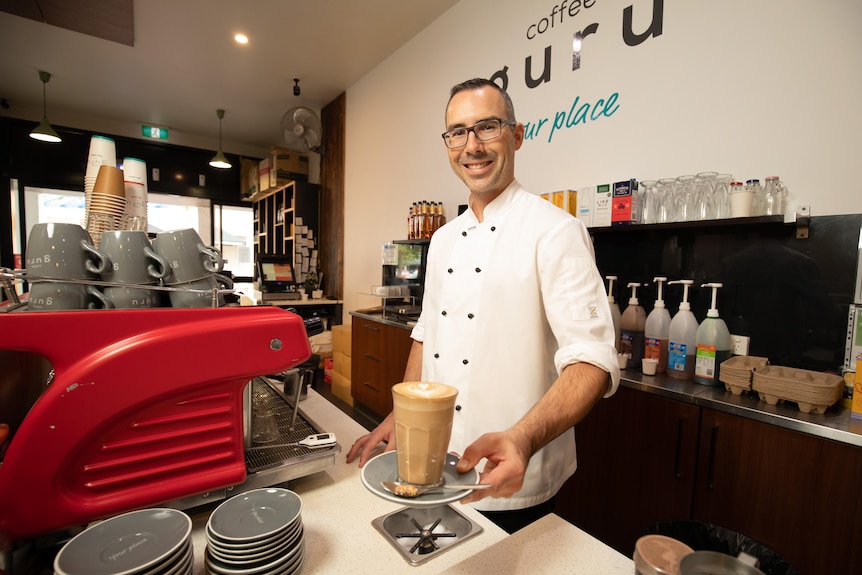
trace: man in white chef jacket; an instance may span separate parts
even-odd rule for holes
[[[462,455],[456,469],[465,473],[484,460],[479,479],[495,487],[474,492],[464,499],[510,533],[553,510],[553,497],[576,468],[575,438],[571,428],[585,416],[596,402],[615,393],[620,377],[614,344],[614,331],[606,296],[587,231],[576,218],[526,190],[514,178],[514,155],[524,142],[524,126],[516,121],[510,97],[491,81],[476,79],[454,86],[446,111],[444,140],[452,168],[469,188],[468,210],[436,231],[430,244],[421,316],[412,333],[413,343],[403,380],[443,382],[459,389],[449,450]],[[380,441],[387,441],[387,451],[395,448],[392,413],[373,432],[358,439],[346,455],[349,463],[358,457],[362,467]]]

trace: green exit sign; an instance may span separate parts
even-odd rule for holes
[[[166,128],[144,125],[142,125],[142,136],[150,139],[161,140],[168,140],[168,129]]]

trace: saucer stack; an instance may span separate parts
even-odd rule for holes
[[[191,539],[192,523],[190,517],[180,511],[166,508],[155,508],[131,512],[108,519],[91,526],[66,543],[54,559],[54,575],[90,575],[109,574],[140,575],[193,575],[194,553]]]
[[[719,373],[719,380],[725,384],[725,388],[730,391],[735,395],[739,395],[745,391],[751,391],[751,386],[752,374],[755,369],[763,367],[768,364],[768,358],[752,356],[735,356],[721,363]]]
[[[301,518],[302,502],[298,495],[289,490],[277,488],[265,488],[246,492],[227,500],[213,511],[206,526],[206,541],[205,564],[208,573],[219,575],[286,575],[296,573],[302,566],[304,555],[304,530]]]
[[[780,401],[787,401],[796,402],[800,411],[804,413],[814,412],[822,414],[841,397],[844,389],[844,379],[838,375],[781,366],[767,366],[754,371],[752,389],[757,392],[761,400],[765,401],[770,405],[775,405]]]

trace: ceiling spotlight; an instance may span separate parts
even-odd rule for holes
[[[293,92],[294,96],[299,96],[301,92],[299,85],[299,80],[298,78],[294,78],[295,86],[294,84]]]
[[[216,168],[224,169],[228,169],[232,167],[231,163],[227,159],[222,149],[222,129],[221,131],[222,120],[224,116],[224,110],[218,108],[217,115],[219,119],[219,148],[217,154],[210,160],[209,165]]]
[[[52,127],[47,119],[46,104],[46,83],[50,80],[51,74],[40,70],[39,75],[43,85],[43,119],[35,129],[30,133],[30,137],[37,140],[53,143],[57,143],[62,141],[58,134]]]
[[[235,41],[240,44],[247,44],[249,41],[248,37],[244,34],[240,33],[237,33],[234,37]]]

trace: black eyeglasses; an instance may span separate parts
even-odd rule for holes
[[[456,128],[445,132],[441,135],[446,145],[450,149],[455,149],[465,146],[470,132],[473,132],[477,139],[481,141],[487,141],[495,139],[502,134],[502,125],[515,126],[516,122],[509,120],[495,118],[481,121],[470,127],[466,127]]]

